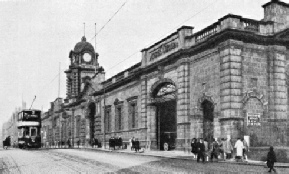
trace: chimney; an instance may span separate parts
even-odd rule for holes
[[[274,23],[274,32],[278,32],[287,28],[289,28],[289,17],[288,19],[289,11],[289,4],[286,3],[278,0],[271,0],[271,1],[267,3],[262,6],[264,9],[264,16],[263,21],[273,21]]]

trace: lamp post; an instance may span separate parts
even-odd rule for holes
[[[103,105],[104,111],[104,124],[103,129],[104,127],[103,132],[103,138],[104,144],[103,142],[104,146],[104,150],[105,149],[106,141],[105,142],[105,137],[106,131],[105,133],[106,129],[106,111],[105,96],[105,86],[103,90],[104,90],[103,98],[104,102],[104,107]]]

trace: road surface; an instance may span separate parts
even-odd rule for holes
[[[214,174],[236,174],[240,173],[253,174],[260,174],[267,173],[267,169],[262,166],[240,165],[224,163],[198,163],[192,160],[172,159],[149,156],[142,156],[133,154],[129,154],[112,152],[107,152],[90,150],[76,149],[52,149],[30,150],[10,149],[6,150],[0,149],[0,173],[7,174],[42,174],[59,173],[63,174],[84,173],[160,173],[171,173]],[[289,174],[289,169],[285,168],[277,168],[278,173]]]

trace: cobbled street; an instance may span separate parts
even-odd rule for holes
[[[262,166],[241,165],[224,163],[197,163],[196,161],[192,160],[173,159],[157,157],[111,152],[96,151],[80,149],[52,149],[30,150],[10,149],[6,150],[0,149],[0,173],[6,174],[10,173],[17,174],[29,174],[63,173],[141,173],[194,173],[199,174],[203,173],[208,174],[226,174],[233,173],[260,174],[267,173],[267,169]],[[277,168],[278,173],[288,174],[289,170],[288,168]]]

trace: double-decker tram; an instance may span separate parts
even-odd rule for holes
[[[41,133],[40,135],[41,129],[41,112],[40,110],[32,109],[25,109],[18,113],[18,126],[17,124],[18,132],[18,147],[22,149],[23,148],[40,148],[41,146]]]

